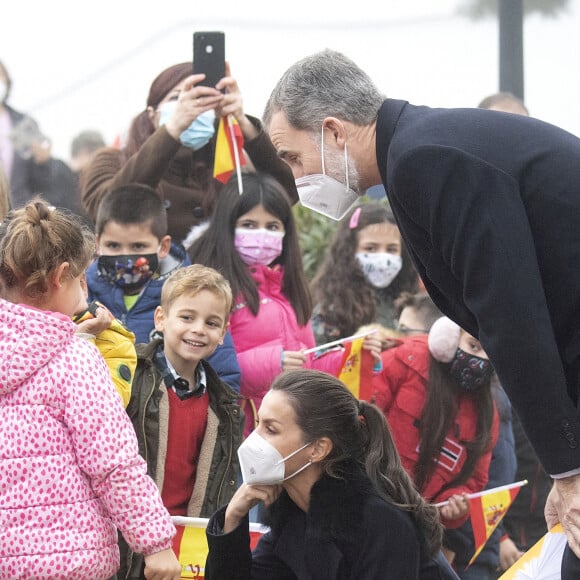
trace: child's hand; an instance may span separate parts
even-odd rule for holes
[[[441,517],[450,520],[455,520],[463,517],[469,512],[469,501],[465,493],[451,496],[448,500],[448,504],[439,508]]]
[[[508,569],[518,560],[523,556],[523,552],[520,551],[512,540],[508,537],[501,540],[499,544],[500,570],[504,571]]]
[[[224,521],[224,533],[228,533],[237,528],[241,521],[249,512],[252,508],[260,502],[263,502],[266,507],[272,504],[279,496],[282,490],[282,485],[250,485],[242,484],[235,493],[226,509]]]
[[[380,363],[381,359],[382,342],[377,333],[369,335],[365,337],[363,344],[363,349],[368,350],[373,357],[375,363]]]
[[[306,355],[301,351],[286,351],[286,350],[282,352],[282,357],[281,366],[283,371],[299,369],[303,367],[303,366],[306,361]]]
[[[159,552],[144,557],[145,565],[144,575],[147,580],[179,580],[181,577],[181,566],[172,549],[166,549]]]
[[[95,313],[95,317],[91,318],[79,323],[76,329],[76,333],[83,334],[89,334],[95,336],[99,335],[104,330],[110,327],[113,320],[113,317],[109,310],[103,306],[99,306]]]

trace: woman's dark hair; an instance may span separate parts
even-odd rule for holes
[[[299,325],[306,325],[310,319],[312,308],[312,303],[302,265],[302,259],[293,212],[286,193],[280,183],[270,176],[258,173],[242,173],[243,193],[239,194],[236,174],[232,177],[220,193],[208,229],[190,246],[189,255],[192,263],[199,263],[217,269],[230,283],[235,299],[242,295],[251,312],[256,315],[259,309],[259,299],[257,287],[246,266],[235,249],[235,231],[237,219],[258,205],[262,205],[266,211],[282,221],[285,231],[282,253],[272,264],[281,264],[284,268],[282,291],[294,309]]]
[[[304,443],[328,436],[332,443],[332,450],[324,461],[323,468],[328,476],[338,478],[344,473],[346,465],[354,461],[362,466],[382,497],[412,514],[425,539],[430,553],[434,554],[441,548],[442,532],[438,510],[423,499],[403,467],[383,413],[375,405],[357,400],[341,381],[329,374],[317,370],[302,369],[282,373],[272,384],[271,390],[284,392],[295,414],[297,423],[304,436]]]
[[[389,286],[385,289],[377,290],[368,282],[355,256],[358,243],[358,233],[367,226],[374,224],[389,223],[397,226],[394,216],[389,208],[380,202],[370,202],[352,209],[339,224],[332,241],[326,252],[325,257],[311,284],[311,289],[314,303],[320,306],[321,315],[329,316],[331,312],[332,324],[339,328],[341,336],[350,336],[361,326],[377,321],[377,291],[393,300],[403,291],[417,292],[417,274],[403,242],[401,242],[402,269]],[[352,215],[361,209],[356,225],[350,227]]]
[[[461,388],[456,380],[450,376],[449,368],[451,363],[445,363],[438,361],[431,356],[427,389],[427,398],[421,414],[419,429],[420,437],[419,455],[414,470],[414,480],[419,491],[424,488],[437,465],[433,459],[439,456],[446,436],[451,429],[458,411]],[[494,415],[494,406],[490,381],[489,385],[485,386],[470,394],[474,401],[474,406],[477,410],[476,437],[471,441],[464,441],[466,452],[466,460],[457,476],[446,485],[444,489],[461,485],[471,477],[477,463],[483,454],[489,449]]]

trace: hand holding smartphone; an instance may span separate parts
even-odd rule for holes
[[[215,88],[216,84],[225,76],[225,34],[220,31],[199,31],[193,33],[193,73],[198,74],[202,73],[206,75],[204,80],[198,84]]]

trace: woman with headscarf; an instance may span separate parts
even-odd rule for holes
[[[169,67],[157,76],[151,85],[145,109],[133,119],[125,145],[122,149],[106,148],[99,151],[84,174],[81,185],[83,202],[90,216],[95,217],[100,200],[110,190],[132,182],[138,182],[153,187],[164,200],[167,211],[169,233],[176,242],[182,242],[192,227],[205,222],[209,217],[222,184],[212,177],[216,138],[215,129],[220,116],[233,115],[238,122],[245,141],[244,147],[253,166],[272,175],[292,194],[292,203],[298,199],[294,180],[288,167],[277,156],[268,136],[262,129],[260,122],[244,113],[241,94],[237,82],[229,73],[229,67],[226,62],[226,75],[214,88],[200,85],[204,75],[192,75],[192,62],[186,62]]]

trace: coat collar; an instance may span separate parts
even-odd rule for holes
[[[356,528],[362,524],[360,516],[367,495],[378,495],[372,483],[358,464],[352,462],[344,465],[339,477],[332,477],[325,475],[312,487],[309,511],[306,515],[309,529],[313,535],[309,539],[324,542],[332,541],[340,536],[344,530],[350,530],[349,535],[355,532]],[[270,525],[274,534],[284,526],[289,513],[299,510],[284,491],[279,499],[274,503],[269,513]]]
[[[388,158],[388,150],[400,117],[404,109],[408,102],[403,100],[387,99],[383,102],[378,114],[376,129],[376,152],[377,160],[383,160]],[[387,171],[387,165],[379,162],[379,169],[383,183],[387,183],[386,177]]]

